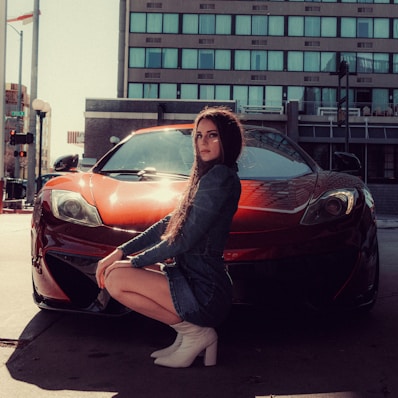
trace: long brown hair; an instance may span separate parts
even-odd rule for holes
[[[194,199],[201,177],[207,173],[215,164],[224,164],[229,167],[236,168],[236,162],[241,152],[243,144],[243,130],[239,120],[235,114],[229,109],[225,107],[206,107],[196,117],[192,133],[194,152],[194,160],[188,184],[179,204],[172,214],[165,232],[162,238],[172,243],[178,235],[188,215]],[[196,132],[198,125],[203,119],[209,119],[215,124],[220,135],[220,143],[221,151],[220,158],[205,163],[200,157],[197,150],[197,141]]]

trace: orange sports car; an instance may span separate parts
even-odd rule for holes
[[[311,157],[285,135],[271,128],[245,126],[245,147],[239,161],[239,175],[243,186],[238,210],[234,218],[224,256],[226,265],[233,280],[235,303],[247,303],[269,307],[275,304],[293,308],[309,308],[318,310],[371,308],[377,297],[379,272],[379,259],[374,204],[371,194],[360,178],[341,170],[361,167],[355,157],[339,152],[336,163],[338,171],[322,170]],[[90,312],[119,315],[130,311],[98,288],[95,279],[96,263],[117,246],[138,234],[167,214],[175,207],[184,188],[193,162],[192,125],[173,125],[149,128],[135,131],[108,152],[87,172],[65,174],[48,181],[37,195],[32,220],[32,258],[33,298],[40,308],[67,311]]]

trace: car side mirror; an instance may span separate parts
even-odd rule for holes
[[[72,169],[76,169],[78,167],[79,159],[79,155],[75,154],[77,155],[70,155],[59,157],[54,163],[54,170],[57,171],[65,171],[63,172],[72,171],[76,171]]]
[[[360,173],[361,167],[361,162],[355,154],[346,152],[334,152],[334,171],[343,172],[356,175]]]

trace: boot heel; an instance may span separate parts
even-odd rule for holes
[[[204,352],[204,365],[207,366],[214,366],[216,365],[217,357],[217,340],[216,340],[208,346],[206,348]]]

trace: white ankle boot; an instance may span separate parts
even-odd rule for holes
[[[172,345],[169,346],[163,349],[155,351],[150,354],[151,358],[158,358],[163,356],[167,356],[171,354],[179,348],[182,342],[183,338],[182,334],[178,333],[175,340]]]
[[[176,330],[178,334],[182,334],[182,341],[179,347],[169,355],[158,357],[154,363],[158,365],[175,368],[189,367],[200,353],[204,350],[204,366],[212,366],[216,365],[217,355],[217,335],[214,328],[202,327],[183,321],[183,322],[170,326]]]

